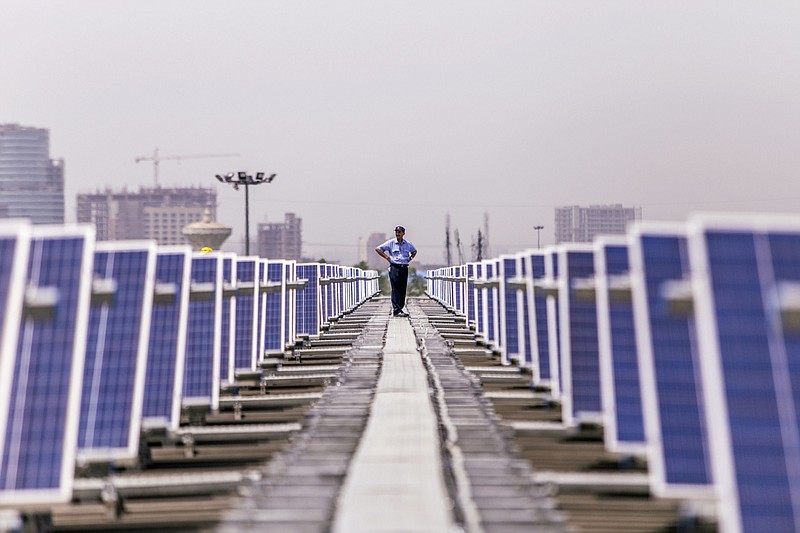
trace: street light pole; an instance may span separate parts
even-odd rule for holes
[[[537,234],[537,249],[540,248],[540,231],[545,227],[542,225],[535,225],[534,228],[536,230]]]
[[[257,172],[254,176],[246,173],[248,172],[240,171],[237,173],[230,172],[224,176],[216,175],[218,181],[232,185],[236,191],[240,185],[244,185],[245,191],[245,255],[250,256],[250,250],[249,215],[249,185],[259,185],[263,183],[271,183],[276,176],[274,173],[267,177],[264,172]]]
[[[250,256],[249,246],[250,248],[249,217],[249,183],[245,181],[245,246],[245,256]]]

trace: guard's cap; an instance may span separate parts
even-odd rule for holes
[[[405,233],[405,228],[402,226],[399,225],[395,227],[394,231],[399,231]]]

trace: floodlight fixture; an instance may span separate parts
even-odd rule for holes
[[[276,176],[275,172],[266,178],[266,172],[258,172],[253,175],[248,174],[246,171],[238,171],[225,174],[224,178],[217,174],[216,177],[220,182],[228,183],[237,191],[240,185],[244,185],[245,191],[245,255],[250,255],[249,246],[250,242],[249,229],[249,185],[258,185],[264,183],[271,183]]]

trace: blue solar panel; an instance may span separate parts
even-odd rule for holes
[[[94,229],[86,226],[67,226],[59,227],[35,226],[32,230],[32,237],[26,270],[27,286],[24,309],[13,362],[6,367],[11,374],[10,399],[0,470],[0,504],[51,503],[68,501],[71,495],[76,447],[91,279],[91,270],[94,242]]]
[[[341,298],[343,289],[343,283],[338,279],[343,277],[343,273],[335,271],[334,265],[325,265],[326,277],[332,278],[334,281],[326,287],[326,305],[322,308],[326,311],[322,321],[327,321],[332,317],[336,316],[337,300]]]
[[[27,275],[28,255],[30,244],[30,226],[24,222],[16,223],[2,222],[0,226],[0,458],[2,456],[7,418],[9,410],[9,395],[11,387],[11,378],[17,345],[17,338],[22,318],[25,282]]]
[[[486,311],[487,315],[486,328],[486,336],[489,341],[498,342],[498,332],[497,309],[498,305],[497,290],[490,285],[485,290]],[[487,260],[484,265],[485,279],[490,282],[494,281],[497,275],[497,271],[494,260]]]
[[[516,258],[512,256],[501,256],[499,276],[501,283],[499,294],[501,333],[501,359],[503,363],[509,363],[512,357],[520,355],[520,330],[522,317],[517,305],[520,297],[516,288],[509,287],[509,282],[518,276],[518,271]]]
[[[632,230],[629,253],[633,291],[636,334],[645,422],[649,470],[652,488],[657,494],[684,497],[707,493],[711,479],[708,458],[710,454],[705,438],[706,428],[703,419],[702,391],[695,321],[691,313],[681,312],[671,299],[664,297],[665,283],[687,280],[690,273],[685,228],[668,225],[643,225]]]
[[[611,451],[643,454],[645,442],[644,426],[632,299],[630,293],[630,281],[627,238],[621,237],[599,237],[595,242],[595,257],[599,352],[606,447]]]
[[[474,281],[478,275],[476,263],[468,263],[466,267],[467,269],[467,292],[468,296],[467,315],[468,322],[476,324],[476,329],[480,314],[477,293],[478,292],[474,285]]]
[[[191,282],[183,394],[184,401],[210,403],[212,409],[216,409],[219,397],[221,309],[222,305],[222,256],[215,253],[193,255],[191,269]]]
[[[285,284],[283,277],[284,266],[285,262],[280,260],[269,260],[266,264],[266,280],[272,284],[280,284],[279,288],[265,294],[264,301],[264,316],[263,320],[264,336],[264,351],[282,351],[284,344],[284,337],[282,333],[285,327],[284,324],[285,316],[284,312]]]
[[[530,341],[533,384],[549,384],[553,374],[551,370],[548,324],[547,297],[545,292],[536,288],[546,277],[545,260],[547,256],[541,251],[536,251],[526,254],[525,261],[527,273],[526,278],[530,279],[531,290],[528,291],[526,308],[530,319],[528,327]]]
[[[222,303],[220,313],[221,320],[220,343],[220,382],[232,383],[234,378],[235,330],[235,321],[237,300],[235,288],[236,270],[236,256],[232,253],[222,253],[222,280],[223,286]]]
[[[561,306],[557,293],[547,295],[547,309],[548,331],[551,377],[550,382],[551,395],[556,398],[560,397],[563,386],[563,375],[561,361],[562,356],[561,351]],[[549,286],[559,286],[559,280],[558,247],[546,249],[545,262],[546,275],[545,280]]]
[[[286,290],[286,283],[296,281],[296,261],[284,261],[284,276],[282,281],[284,288],[284,307],[282,319],[285,325],[285,334],[283,339],[284,343],[294,343],[296,336],[297,329],[296,322],[296,291],[292,290]]]
[[[488,319],[487,312],[487,305],[486,289],[482,287],[476,286],[475,289],[476,299],[477,331],[487,337],[488,337],[487,328]],[[475,263],[475,280],[479,281],[485,281],[485,267],[483,263]]]
[[[236,272],[238,289],[236,298],[235,341],[233,368],[255,368],[258,361],[258,328],[259,324],[258,305],[260,266],[260,260],[255,257],[241,257],[236,259]]]
[[[751,217],[736,221],[706,217],[693,220],[689,236],[699,341],[703,356],[701,361],[707,413],[706,417],[714,478],[719,505],[721,531],[797,531],[800,518],[800,434],[798,430],[800,395],[800,332],[795,321],[783,313],[797,313],[797,291],[800,281],[800,220]]]
[[[155,245],[152,241],[140,242],[102,242],[97,244],[94,252],[92,301],[89,312],[78,439],[78,461],[110,461],[133,460],[138,454],[146,364],[155,275]]]
[[[466,308],[464,300],[464,285],[463,281],[457,281],[456,286],[455,299],[454,306],[458,313],[465,314]],[[458,266],[454,268],[454,276],[459,280],[463,278],[465,266]]]
[[[307,334],[313,336],[318,335],[320,330],[319,315],[320,302],[319,301],[319,273],[320,265],[316,264],[296,264],[296,270],[297,280],[304,279],[308,281],[307,285],[303,288],[297,291],[297,308],[296,312],[297,328],[297,334]]]
[[[531,316],[528,304],[528,294],[533,292],[533,287],[532,280],[528,274],[528,270],[525,253],[518,253],[516,256],[516,262],[520,278],[525,281],[525,288],[519,293],[518,304],[518,308],[521,314],[520,327],[520,338],[521,364],[529,368],[533,368],[534,364],[533,353],[534,355],[533,345],[534,337],[531,337]],[[538,371],[535,379],[538,381]]]
[[[594,254],[591,246],[571,245],[562,248],[559,252],[559,295],[561,330],[562,410],[564,423],[570,425],[578,421],[598,421],[602,418],[597,330],[597,310],[594,298],[584,298],[576,291],[575,282],[594,278]]]
[[[190,247],[162,247],[157,250],[155,279],[156,287],[156,296],[153,302],[150,329],[143,409],[143,418],[150,424],[162,424],[171,429],[177,429],[180,422],[181,397],[185,360],[191,266],[191,251]]]

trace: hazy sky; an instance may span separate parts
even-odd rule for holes
[[[281,221],[288,210],[303,218],[306,255],[356,262],[358,238],[404,224],[424,263],[442,261],[446,213],[467,247],[489,212],[492,255],[536,245],[535,224],[543,224],[542,243],[552,243],[554,206],[617,203],[642,206],[644,219],[681,220],[696,210],[797,211],[800,204],[800,3],[792,1],[419,1],[0,0],[0,121],[50,129],[51,156],[66,159],[67,219],[74,220],[75,193],[104,187],[136,189],[153,183],[152,163],[133,161],[158,147],[163,155],[239,153],[240,157],[161,162],[160,185],[217,185],[220,221],[235,227],[229,248],[237,250],[243,240],[244,194],[217,184],[213,174],[239,170],[277,172],[275,182],[250,189],[252,235],[257,221]]]

